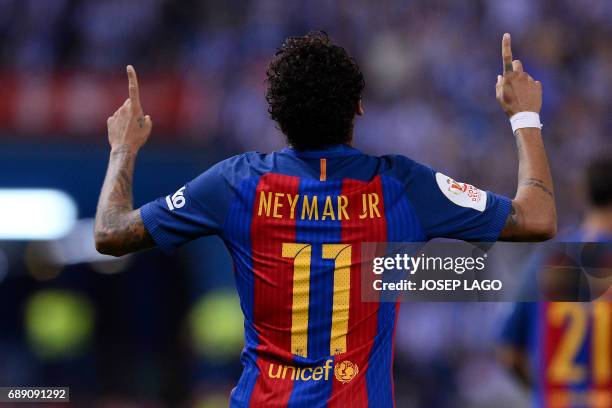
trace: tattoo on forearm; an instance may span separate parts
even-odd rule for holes
[[[543,180],[538,179],[534,178],[528,178],[528,179],[520,181],[520,186],[527,186],[527,187],[531,186],[536,187],[540,189],[552,198],[554,198],[554,195],[552,191],[544,184]]]
[[[135,251],[153,246],[153,240],[145,228],[139,210],[133,210],[132,197],[132,180],[135,157],[128,146],[122,146],[112,151],[108,169],[100,197],[96,217],[96,240],[111,242],[113,247],[120,249],[120,252],[126,253]]]
[[[516,207],[514,203],[512,203],[509,215],[506,222],[506,227],[509,227],[516,228],[520,226],[520,214]]]

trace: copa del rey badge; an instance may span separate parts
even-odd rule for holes
[[[479,189],[470,184],[459,182],[439,172],[435,175],[438,186],[442,192],[450,201],[459,206],[468,208],[472,208],[481,212],[486,208],[487,196],[486,192]]]

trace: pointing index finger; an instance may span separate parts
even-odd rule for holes
[[[129,97],[131,101],[132,107],[135,109],[140,109],[140,102],[138,81],[135,69],[132,65],[128,65],[127,70],[129,89]]]
[[[510,33],[505,33],[502,40],[502,51],[503,69],[503,73],[512,72],[513,70],[512,61],[511,38]]]

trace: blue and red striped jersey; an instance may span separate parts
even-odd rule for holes
[[[591,302],[520,302],[515,304],[508,318],[504,323],[501,335],[501,343],[523,352],[528,356],[529,368],[533,382],[533,406],[539,408],[612,407],[612,290]],[[538,275],[546,261],[545,255],[539,253],[530,264],[526,276],[532,285],[539,280]],[[612,236],[600,236],[594,237],[580,231],[562,240],[569,242],[612,242]],[[607,264],[600,266],[609,269],[610,258],[603,257]]]
[[[141,207],[142,220],[158,245],[167,250],[204,235],[218,234],[228,247],[234,262],[236,282],[245,322],[245,345],[241,358],[245,370],[230,397],[230,407],[393,407],[394,401],[392,370],[394,333],[398,308],[395,302],[361,302],[360,254],[362,242],[422,242],[437,236],[478,241],[497,240],[510,210],[510,200],[459,182],[398,154],[374,158],[346,145],[338,145],[319,151],[299,151],[289,148],[269,154],[247,153],[220,162],[174,193]]]

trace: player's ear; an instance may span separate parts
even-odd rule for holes
[[[363,100],[359,99],[356,108],[355,113],[360,116],[362,116],[364,113],[363,104],[362,106],[362,101]]]

